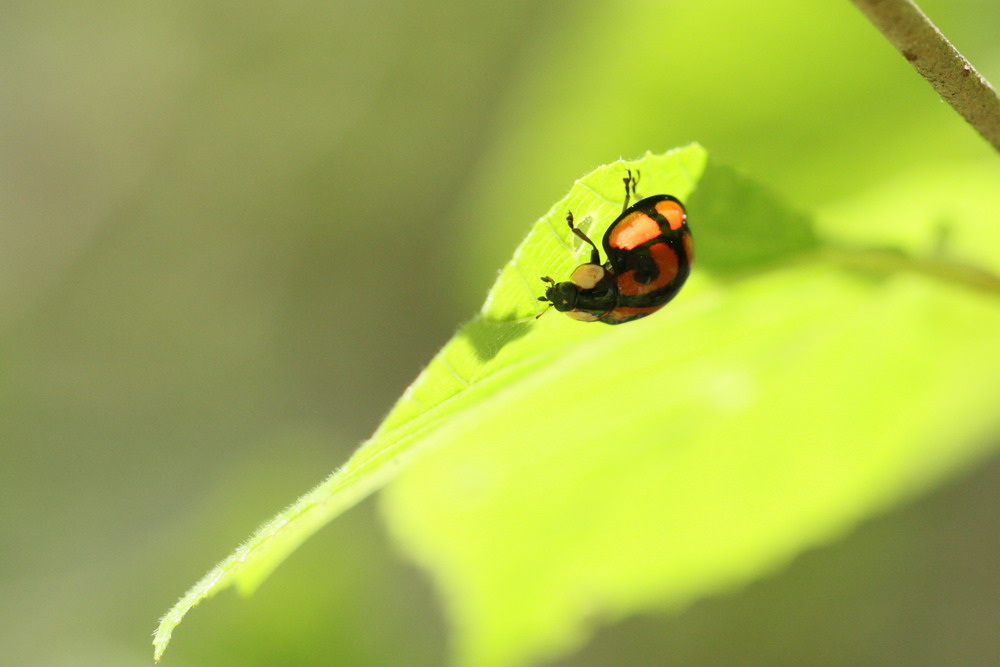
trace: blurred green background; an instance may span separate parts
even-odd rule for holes
[[[42,2],[5,7],[0,27],[0,436],[3,533],[0,554],[0,665],[134,665],[150,663],[154,622],[190,584],[264,520],[344,461],[453,330],[476,310],[500,267],[529,227],[578,177],[598,164],[696,140],[808,211],[824,212],[913,174],[975,168],[1000,176],[997,158],[847,2],[413,2]],[[679,614],[644,617],[600,630],[594,642],[559,665],[758,664],[987,664],[999,654],[1000,460],[903,509],[872,521],[839,545],[803,555],[784,572]],[[439,665],[447,660],[447,631],[431,585],[386,541],[369,500],[307,542],[249,601],[226,592],[183,623],[165,658],[166,665]],[[1000,82],[1000,4],[984,0],[956,3],[934,0],[921,5],[988,78]]]

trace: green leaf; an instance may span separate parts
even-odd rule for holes
[[[807,221],[731,171],[708,164],[688,203],[697,256],[694,283],[662,313],[622,327],[593,327],[558,318],[544,318],[531,337],[559,336],[564,343],[536,372],[451,421],[437,433],[436,445],[384,491],[382,507],[393,534],[437,582],[452,622],[459,665],[518,666],[579,647],[594,619],[615,620],[640,610],[682,607],[700,596],[733,588],[784,564],[799,551],[832,538],[985,454],[1000,425],[996,405],[1000,389],[1000,280],[982,268],[1000,267],[1000,244],[988,241],[1000,226],[1000,205],[994,180],[957,172],[892,192],[895,202],[842,207],[853,218],[833,217],[824,224],[833,232],[846,229],[845,241],[891,244],[885,228],[906,232],[901,248],[867,249],[819,242]],[[932,244],[943,215],[954,230],[945,249]],[[974,247],[979,268],[962,263]]]
[[[822,241],[808,219],[733,171],[708,161],[700,146],[601,167],[585,177],[533,227],[493,287],[480,314],[458,331],[403,396],[371,439],[337,472],[266,525],[192,588],[163,619],[153,641],[159,659],[174,627],[194,604],[231,584],[248,593],[316,529],[391,480],[383,503],[391,529],[441,587],[457,634],[458,661],[472,665],[514,665],[567,650],[583,641],[588,619],[598,615],[614,619],[642,608],[679,605],[758,575],[974,458],[995,423],[991,404],[998,388],[1000,315],[993,276],[944,257],[916,258],[900,252],[851,250]],[[554,312],[536,320],[542,275],[566,276],[589,252],[564,224],[567,209],[597,238],[620,211],[624,170],[642,171],[641,194],[672,193],[687,203],[696,247],[695,273],[680,296],[664,312],[621,327],[581,324]]]
[[[472,420],[501,393],[515,390],[523,380],[573,351],[572,342],[606,335],[611,326],[565,326],[570,322],[554,313],[536,321],[541,306],[535,298],[543,292],[540,275],[565,275],[588,254],[581,241],[572,236],[565,222],[566,210],[572,210],[586,230],[598,236],[621,210],[622,178],[628,168],[642,173],[641,193],[668,192],[683,200],[693,191],[705,167],[706,155],[701,147],[694,145],[662,155],[649,155],[632,162],[621,161],[599,168],[578,181],[568,195],[537,221],[493,287],[480,314],[459,330],[406,392],[370,440],[364,443],[345,466],[263,526],[245,543],[196,583],[161,620],[153,639],[156,660],[160,659],[178,622],[202,600],[231,585],[249,594],[292,552],[317,529],[392,479],[414,455],[438,441],[441,430],[463,420]]]

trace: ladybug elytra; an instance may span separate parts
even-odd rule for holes
[[[599,321],[609,324],[619,324],[644,317],[661,308],[677,294],[688,277],[693,257],[692,237],[686,222],[686,212],[681,202],[672,196],[663,194],[645,198],[629,207],[630,196],[636,198],[636,179],[629,173],[623,180],[625,187],[625,199],[622,212],[609,227],[603,238],[603,245],[608,261],[601,265],[598,248],[585,233],[575,226],[572,211],[567,214],[567,221],[573,233],[592,247],[590,262],[578,266],[567,281],[558,283],[549,276],[540,279],[548,285],[545,296],[538,299],[579,321]]]

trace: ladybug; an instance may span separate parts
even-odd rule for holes
[[[637,180],[629,173],[623,180],[625,187],[625,199],[622,212],[609,227],[603,238],[603,245],[608,261],[602,265],[598,248],[585,233],[575,226],[572,211],[566,217],[572,233],[592,247],[590,262],[576,267],[568,281],[558,283],[549,276],[540,279],[548,285],[546,293],[539,301],[547,302],[558,311],[580,321],[597,321],[614,325],[645,317],[663,307],[678,293],[688,277],[693,259],[693,245],[691,233],[686,222],[686,212],[681,202],[673,196],[664,194],[647,197],[629,207],[630,195],[637,198],[635,190]]]

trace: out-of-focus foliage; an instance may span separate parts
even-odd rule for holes
[[[6,9],[0,30],[0,374],[0,484],[4,488],[0,662],[7,664],[147,664],[149,622],[206,566],[246,536],[259,521],[343,462],[452,331],[471,314],[529,224],[578,176],[598,164],[699,139],[718,157],[765,181],[801,209],[817,211],[821,229],[875,235],[978,259],[981,239],[963,234],[981,203],[977,196],[999,176],[994,156],[848,4],[785,2],[763,4],[654,2],[364,3],[28,3]],[[892,515],[849,541],[749,590],[658,619],[645,634],[634,625],[611,628],[573,664],[599,663],[610,646],[619,664],[640,664],[669,650],[679,664],[718,664],[731,644],[742,662],[787,663],[815,657],[817,637],[833,665],[878,655],[907,664],[980,663],[997,652],[995,562],[999,518],[991,510],[997,477],[986,472],[905,514]],[[443,661],[445,634],[429,587],[385,545],[367,503],[317,535],[249,601],[224,596],[201,611],[167,659],[178,664],[384,664],[437,665]],[[989,79],[1000,80],[997,3],[925,1],[921,5]],[[935,230],[910,238],[912,213],[929,209]]]

